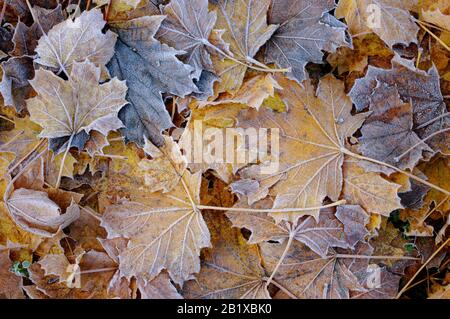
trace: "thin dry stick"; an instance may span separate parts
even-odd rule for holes
[[[418,20],[416,20],[416,21],[420,27],[421,27],[427,32],[443,46],[446,50],[450,51],[450,47],[436,35],[429,29],[428,29],[422,21]]]
[[[419,68],[419,66],[421,59],[422,55],[422,51],[419,50],[417,59],[416,64],[416,68]]]
[[[82,271],[81,270],[80,274],[89,274],[93,273],[106,272],[115,271],[119,268],[115,267],[110,267],[108,268],[104,268],[94,269]]]
[[[448,238],[429,258],[428,259],[419,269],[407,283],[398,294],[397,293],[396,299],[399,299],[402,295],[408,288],[412,283],[414,280],[420,273],[433,259],[449,242],[450,244],[450,238]]]
[[[415,129],[418,130],[428,126],[437,121],[446,117],[450,115],[450,113],[446,112],[447,113],[444,113],[439,116],[438,116],[427,122],[422,124]],[[445,96],[444,97],[445,99]]]
[[[442,28],[436,25],[429,23],[428,22],[415,19],[416,23],[418,21],[426,26],[429,26],[431,28],[437,29],[437,30],[445,32],[445,31],[447,31]]]
[[[24,132],[23,130],[22,130],[13,137],[11,138],[5,143],[0,146],[0,148],[4,148],[3,149],[9,145],[10,144],[17,140]]]
[[[449,199],[449,196],[446,196],[442,201],[431,210],[430,211],[429,213],[419,220],[421,224],[422,223],[426,221],[425,220],[435,212],[441,206]]]
[[[419,260],[421,259],[417,257],[405,256],[393,256],[367,255],[361,255],[341,254],[335,254],[337,255],[330,256],[330,258],[351,259],[365,259],[392,260]]]

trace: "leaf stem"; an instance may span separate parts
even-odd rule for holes
[[[259,67],[252,64],[248,64],[241,61],[228,54],[208,41],[205,41],[204,44],[208,47],[212,48],[213,49],[226,58],[231,60],[234,62],[255,70],[263,72],[275,72],[282,73],[291,72],[290,68],[286,69],[272,69],[266,66],[265,68]]]
[[[285,248],[273,271],[272,272],[266,283],[266,286],[269,286],[274,277],[285,258],[292,244],[295,237],[295,232],[293,231],[291,231]]]
[[[94,269],[82,271],[81,270],[80,274],[88,274],[93,273],[106,272],[115,271],[119,268],[115,267],[111,267],[107,268],[104,268]]]
[[[306,208],[294,208],[272,209],[253,209],[245,208],[229,207],[231,208],[211,206],[197,205],[197,209],[204,209],[222,211],[246,212],[249,213],[279,213],[300,212],[321,209],[333,207],[346,204],[346,200],[342,200],[326,205],[322,206]]]
[[[350,259],[368,259],[389,260],[419,260],[421,259],[417,257],[405,256],[381,256],[373,255],[375,256],[365,255],[361,255],[341,254],[337,254],[329,257],[332,257],[330,258]]]
[[[431,188],[435,189],[447,195],[448,196],[450,196],[450,192],[421,178],[414,175],[398,168],[394,166],[381,161],[360,155],[356,154],[345,148],[342,148],[341,151],[345,154],[352,157],[362,160],[370,162],[383,166],[390,168],[414,180],[430,187]]]
[[[61,179],[63,172],[65,161],[69,151],[71,147],[72,142],[75,135],[75,133],[73,133],[70,137],[65,151],[63,157],[61,161],[61,164],[57,179],[57,181],[55,187],[57,189],[59,188]]]
[[[397,162],[399,161],[410,152],[422,144],[428,145],[424,143],[426,142],[426,141],[440,134],[450,131],[450,128],[446,128],[446,129],[441,130],[433,133],[425,138],[420,140],[419,142],[412,146],[410,148],[400,155],[394,158]]]
[[[3,115],[0,115],[0,118],[10,122],[12,123],[16,123],[14,121]]]
[[[449,112],[445,112],[447,113],[444,113],[423,124],[422,124],[415,129],[416,130],[418,130],[426,127],[437,121],[450,115],[450,113]],[[445,99],[445,96],[444,97]]]

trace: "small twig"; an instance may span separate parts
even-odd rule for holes
[[[414,129],[417,130],[418,130],[428,126],[437,121],[446,117],[450,115],[450,113],[447,112],[442,114],[441,115],[434,118],[427,122],[422,124],[416,128]],[[445,95],[444,98],[446,98]],[[450,96],[448,96],[449,97],[450,99]]]
[[[335,254],[337,255],[329,256],[333,258],[348,259],[368,259],[389,260],[419,260],[421,259],[417,257],[403,256],[382,256],[372,255],[374,256],[366,255],[361,255],[341,254]]]
[[[429,29],[425,26],[423,22],[419,20],[416,20],[416,21],[420,27],[421,27],[427,32],[435,39],[446,49],[449,51],[450,51],[450,47],[436,35]]]
[[[436,211],[440,208],[439,207],[443,205],[449,198],[449,196],[445,196],[445,198],[431,210],[430,211],[430,212],[418,221],[421,223],[425,222],[426,219],[430,216]]]
[[[110,10],[112,5],[112,1],[114,0],[109,0],[108,4],[105,10],[104,19],[106,21],[108,21]]]

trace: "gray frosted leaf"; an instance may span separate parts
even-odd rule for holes
[[[316,253],[322,257],[325,257],[331,247],[349,248],[349,244],[344,236],[343,225],[335,216],[333,210],[322,210],[320,213],[320,218],[318,222],[311,216],[309,216],[300,221],[295,231],[295,239],[303,243]]]
[[[380,83],[370,98],[371,103],[370,108],[371,114],[366,120],[361,129],[362,136],[359,139],[360,144],[359,149],[363,155],[398,167],[402,169],[413,169],[422,158],[424,152],[434,152],[424,143],[419,143],[422,141],[413,130],[413,109],[411,104],[402,102],[396,88],[385,83]]]
[[[354,248],[357,243],[364,240],[369,233],[365,226],[365,225],[369,223],[369,215],[358,205],[342,205],[337,207],[336,213],[336,217],[344,226],[344,231],[346,238],[347,243],[349,244],[350,248]]]
[[[195,85],[197,86],[198,90],[201,93],[193,93],[192,96],[199,100],[205,101],[211,96],[214,94],[214,83],[218,81],[219,79],[214,73],[207,71],[203,71],[200,76],[199,80],[194,80]]]
[[[302,0],[274,0],[269,13],[269,23],[276,24],[281,24],[279,28],[274,34],[267,44],[265,61],[268,63],[275,63],[280,67],[291,68],[291,73],[287,76],[300,82],[307,78],[305,68],[306,64],[310,62],[317,63],[322,63],[323,54],[322,50],[333,52],[340,46],[349,46],[350,42],[346,37],[346,26],[331,15],[327,13],[335,7],[335,2],[332,0],[316,0],[312,1]]]
[[[156,37],[159,40],[178,50],[184,51],[180,58],[184,62],[192,66],[195,70],[194,76],[197,80],[200,76],[203,69],[212,72],[214,71],[210,55],[208,51],[208,45],[210,46],[208,39],[216,21],[217,17],[216,12],[208,12],[208,0],[172,0],[169,4],[162,9],[162,13],[166,15],[166,19],[162,23]]]
[[[127,81],[128,89],[127,99],[129,103],[120,113],[119,117],[125,125],[124,133],[127,140],[136,142],[140,145],[144,145],[144,136],[148,137],[156,146],[163,143],[161,132],[173,126],[172,122],[162,99],[162,93],[168,93],[183,97],[197,90],[192,78],[192,67],[179,61],[176,56],[183,53],[157,41],[154,36],[165,16],[146,16],[122,23],[113,25],[114,30],[119,36],[116,46],[116,54],[107,66],[112,75]]]
[[[381,82],[391,86],[396,86],[403,102],[407,103],[411,102],[413,107],[413,129],[421,139],[426,139],[426,143],[435,151],[440,151],[448,154],[448,148],[450,136],[444,133],[429,137],[433,134],[449,127],[450,123],[450,118],[446,116],[447,110],[440,88],[440,78],[435,65],[427,72],[415,68],[411,61],[395,57],[392,63],[393,67],[387,70],[370,66],[365,77],[356,81],[354,86],[349,94],[358,111],[363,110],[369,106],[369,96],[373,94],[378,82]]]

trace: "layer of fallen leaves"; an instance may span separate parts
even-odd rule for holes
[[[448,1],[334,0],[108,0],[81,1],[2,0],[0,6],[1,107],[0,116],[0,298],[341,298],[449,298],[450,165],[449,161],[450,33],[450,7]],[[220,132],[228,128],[279,129],[279,151],[270,143],[270,154],[255,161],[249,158],[240,164],[188,162],[192,138],[198,134],[195,121],[203,121],[200,133],[212,128]],[[238,145],[224,143],[224,149],[246,150],[250,145],[240,138]],[[275,157],[279,159],[279,170],[269,175],[263,171]],[[379,27],[366,23],[373,13],[374,4],[379,11]]]

